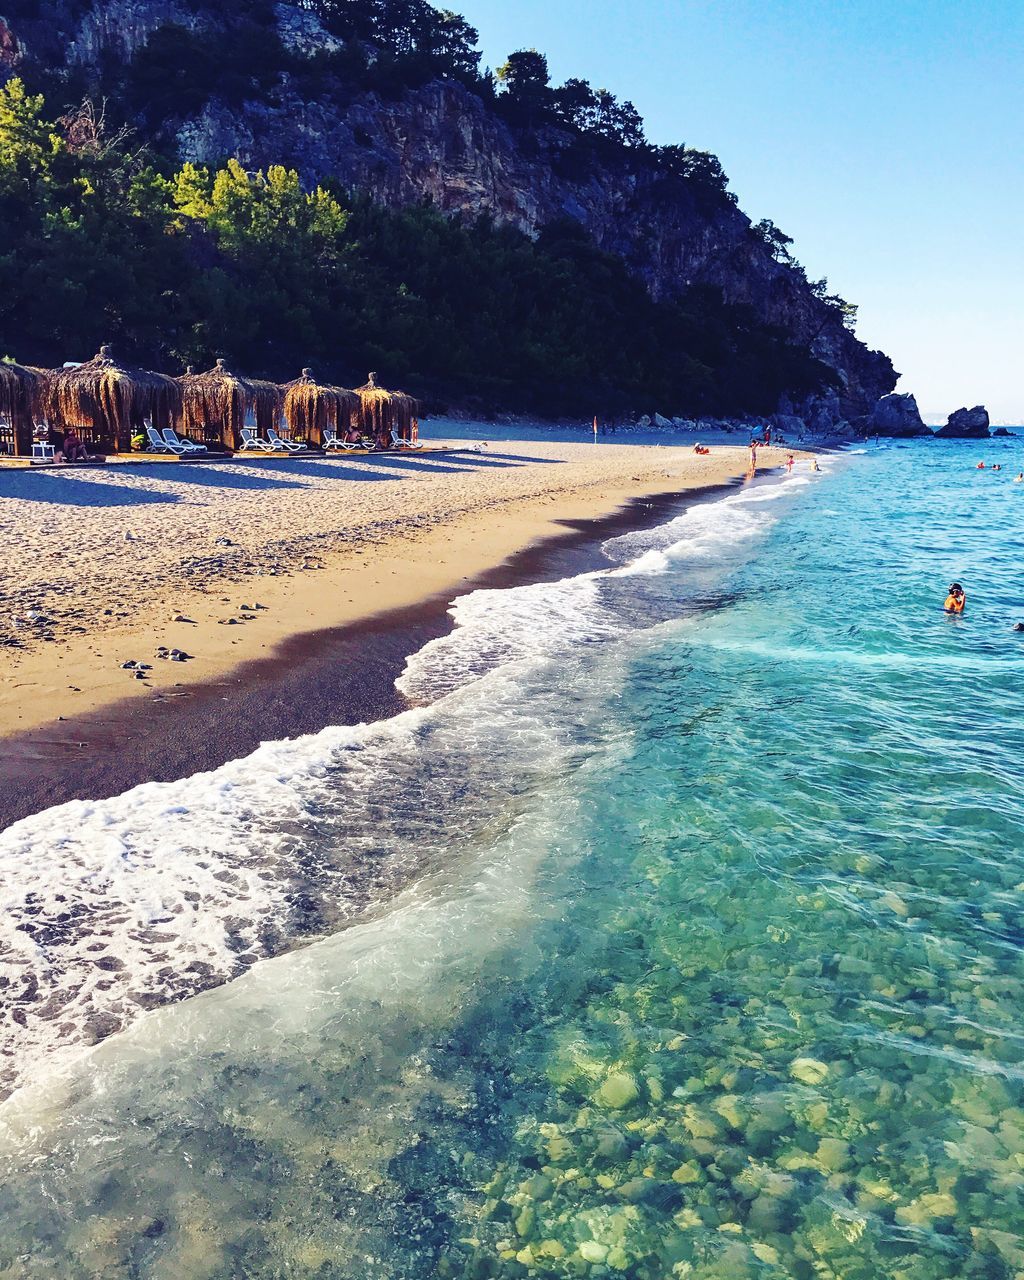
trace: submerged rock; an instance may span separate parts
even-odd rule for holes
[[[979,405],[970,409],[960,408],[950,415],[946,425],[937,431],[936,435],[941,438],[986,439],[990,437],[990,420],[986,409]]]
[[[595,1100],[602,1106],[616,1110],[623,1109],[631,1105],[639,1097],[639,1090],[635,1079],[629,1074],[625,1072],[613,1072],[605,1081],[595,1095]]]

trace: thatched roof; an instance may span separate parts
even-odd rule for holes
[[[215,428],[225,444],[237,448],[240,443],[240,432],[252,412],[257,426],[262,431],[277,425],[281,410],[282,392],[276,384],[259,380],[243,378],[228,369],[224,360],[219,358],[213,369],[197,374],[189,372],[177,379],[182,399],[182,422],[186,432],[202,434]]]
[[[173,378],[120,364],[114,359],[109,346],[103,346],[93,359],[81,365],[48,371],[43,376],[38,398],[39,410],[52,426],[62,430],[72,427],[86,431],[96,438],[111,441],[117,447],[130,447],[130,436],[149,420],[159,429],[172,424],[180,408],[180,391]]]
[[[27,425],[31,429],[35,402],[41,382],[38,372],[11,362],[0,361],[0,418],[17,428]]]
[[[340,387],[317,382],[310,369],[304,368],[300,377],[284,385],[284,400],[283,409],[286,426],[292,437],[300,436],[312,443],[321,443],[325,429],[346,431],[359,411],[360,399],[356,393]]]
[[[405,438],[414,420],[418,417],[420,407],[418,401],[402,392],[385,390],[377,385],[375,373],[371,372],[367,384],[357,390],[360,401],[360,421],[364,431],[375,436],[381,436],[393,431]]]

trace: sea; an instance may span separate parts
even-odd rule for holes
[[[46,811],[0,834],[0,1276],[7,1280],[412,1280],[541,1277],[724,1280],[1018,1280],[1024,1273],[1024,651],[1024,483],[1024,439],[986,442],[910,442],[848,450],[694,503],[657,527],[608,539],[600,567],[560,581],[470,593],[454,602],[452,630],[410,656],[398,684],[410,708],[391,720],[271,745],[206,775]],[[942,612],[950,581],[965,585],[965,615]]]

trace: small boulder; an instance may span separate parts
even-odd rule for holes
[[[659,413],[655,413],[653,420],[655,426],[662,429],[670,429],[673,425],[672,420],[665,417]]]
[[[976,406],[970,409],[960,408],[950,415],[947,424],[936,432],[937,437],[957,439],[988,439],[990,435],[990,418],[984,406]]]
[[[1004,427],[998,427],[992,433],[992,437],[1012,437],[1014,434]]]

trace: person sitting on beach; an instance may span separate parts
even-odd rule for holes
[[[820,467],[816,458],[817,457],[812,457],[811,462],[811,470],[814,472],[820,472]]]
[[[74,462],[87,461],[89,456],[81,439],[73,427],[68,429],[65,435],[62,448],[62,454],[65,462]]]
[[[958,615],[963,614],[966,602],[964,589],[957,581],[950,585],[949,590],[944,606],[945,612]]]

